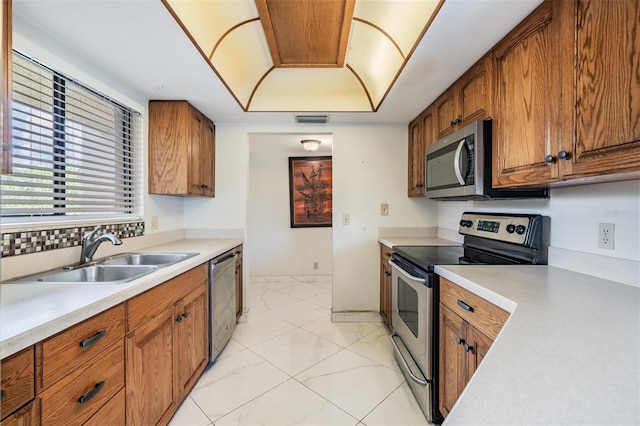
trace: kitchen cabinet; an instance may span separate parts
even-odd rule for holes
[[[236,292],[235,296],[236,300],[236,319],[239,319],[243,312],[243,250],[243,246],[239,244],[234,250],[236,254],[235,267],[235,286]]]
[[[380,243],[380,314],[384,322],[390,330],[393,330],[392,323],[391,313],[392,305],[391,307],[392,284],[391,267],[388,262],[391,258],[393,250],[385,245]]]
[[[0,28],[1,47],[0,58],[0,91],[1,95],[0,106],[0,141],[2,148],[1,174],[8,174],[12,173],[12,154],[10,133],[11,125],[11,103],[12,71],[12,0],[3,0],[1,5]]]
[[[408,155],[408,196],[413,197],[424,196],[425,192],[425,167],[426,161],[425,154],[426,148],[436,141],[435,135],[434,118],[434,108],[431,104],[417,117],[409,124]]]
[[[564,65],[572,72],[566,86],[573,82],[574,74],[576,83],[575,104],[575,134],[567,135],[557,152],[567,151],[565,158],[551,151],[551,155],[557,155],[561,177],[582,177],[615,173],[638,172],[640,168],[640,80],[637,75],[640,62],[640,3],[636,0],[620,0],[615,2],[575,1],[575,31],[567,32],[566,37],[572,42],[576,36],[577,54],[574,65],[568,63]],[[573,99],[568,99],[563,108],[570,111],[573,106]]]
[[[633,74],[640,60],[640,30],[638,1],[623,0],[612,3],[588,1],[553,1],[547,0],[521,23],[495,47],[493,55],[496,79],[493,160],[493,186],[500,187],[567,184],[568,179],[601,176],[600,180],[620,180],[637,178],[640,161],[640,82]],[[618,174],[615,178],[605,175]]]
[[[167,424],[206,366],[208,359],[208,298],[207,265],[203,264],[127,301],[128,315],[127,320],[129,333],[126,338],[127,363],[126,368],[126,417],[128,425]]]
[[[34,347],[32,346],[6,358],[1,360],[1,405],[2,425],[15,424],[20,424],[29,425],[36,424],[34,413],[36,406],[33,402],[35,392]]]
[[[434,110],[435,136],[436,141],[453,133],[470,122],[490,116],[490,106],[491,80],[490,75],[491,63],[489,55],[481,59],[462,75],[458,80],[436,99],[433,105]]]
[[[493,187],[509,187],[548,182],[558,179],[558,167],[549,167],[544,158],[554,150],[561,135],[560,102],[562,95],[560,61],[563,54],[569,54],[561,39],[562,7],[567,2],[555,1],[546,1],[524,20],[497,45],[493,52],[495,79],[495,116],[493,126]]]
[[[440,277],[440,342],[439,353],[440,365],[439,369],[440,375],[439,391],[440,395],[440,412],[446,417],[483,359],[508,317],[508,313],[447,279]]]
[[[215,126],[211,121],[186,101],[149,101],[149,192],[153,194],[214,197],[215,193]]]

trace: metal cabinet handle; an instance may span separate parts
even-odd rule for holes
[[[92,337],[85,340],[81,341],[79,345],[83,348],[85,348],[89,347],[93,345],[99,341],[107,335],[107,330],[101,330]]]
[[[183,319],[181,315],[178,315],[176,319],[176,322],[181,323]]]
[[[94,388],[88,393],[79,397],[77,401],[81,404],[83,404],[87,402],[100,392],[104,387],[106,382],[104,381],[100,381],[102,382],[97,383]]]
[[[0,390],[0,400],[2,400],[3,399],[5,395],[5,391],[4,390]]]
[[[558,153],[558,157],[559,159],[568,160],[570,159],[570,153],[564,150],[562,150]]]
[[[187,318],[189,316],[188,312],[184,312],[182,315],[183,318]]]
[[[460,119],[459,117],[454,120],[450,122],[451,127],[453,127],[462,122],[461,117]]]
[[[556,158],[552,155],[547,155],[545,158],[545,163],[548,164],[553,164],[555,162]]]
[[[463,346],[464,351],[467,352],[468,352],[473,349],[473,347],[468,345],[468,344],[465,343]]]
[[[461,337],[456,337],[456,342],[458,345],[463,344],[465,343],[464,339],[459,338]]]
[[[473,307],[472,307],[461,300],[458,300],[457,303],[458,306],[467,311],[472,312],[474,311]]]

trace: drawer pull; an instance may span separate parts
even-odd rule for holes
[[[460,300],[458,300],[457,303],[458,306],[467,311],[472,312],[474,311],[473,307],[470,306],[464,302]]]
[[[100,381],[102,382],[97,383],[94,388],[88,393],[79,397],[77,401],[81,404],[83,404],[87,402],[100,392],[104,387],[106,382],[104,381]]]
[[[80,346],[84,348],[90,347],[91,346],[106,336],[107,332],[107,330],[102,330],[92,337],[81,342],[80,341]]]
[[[0,390],[0,400],[2,400],[3,399],[5,395],[5,391],[4,390]]]

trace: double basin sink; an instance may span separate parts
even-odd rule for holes
[[[120,284],[128,282],[161,268],[185,260],[199,253],[126,253],[97,260],[82,266],[65,267],[8,281],[5,283],[18,284],[82,284],[86,283],[101,284]]]

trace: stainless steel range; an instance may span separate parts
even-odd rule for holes
[[[546,264],[547,258],[549,223],[548,218],[534,214],[510,214],[465,212],[460,219],[459,233],[465,236],[463,245],[447,246],[396,246],[390,263],[392,267],[392,324],[395,331],[390,335],[396,358],[427,420],[439,424],[443,419],[438,407],[438,359],[439,277],[434,272],[435,265],[499,265]]]

